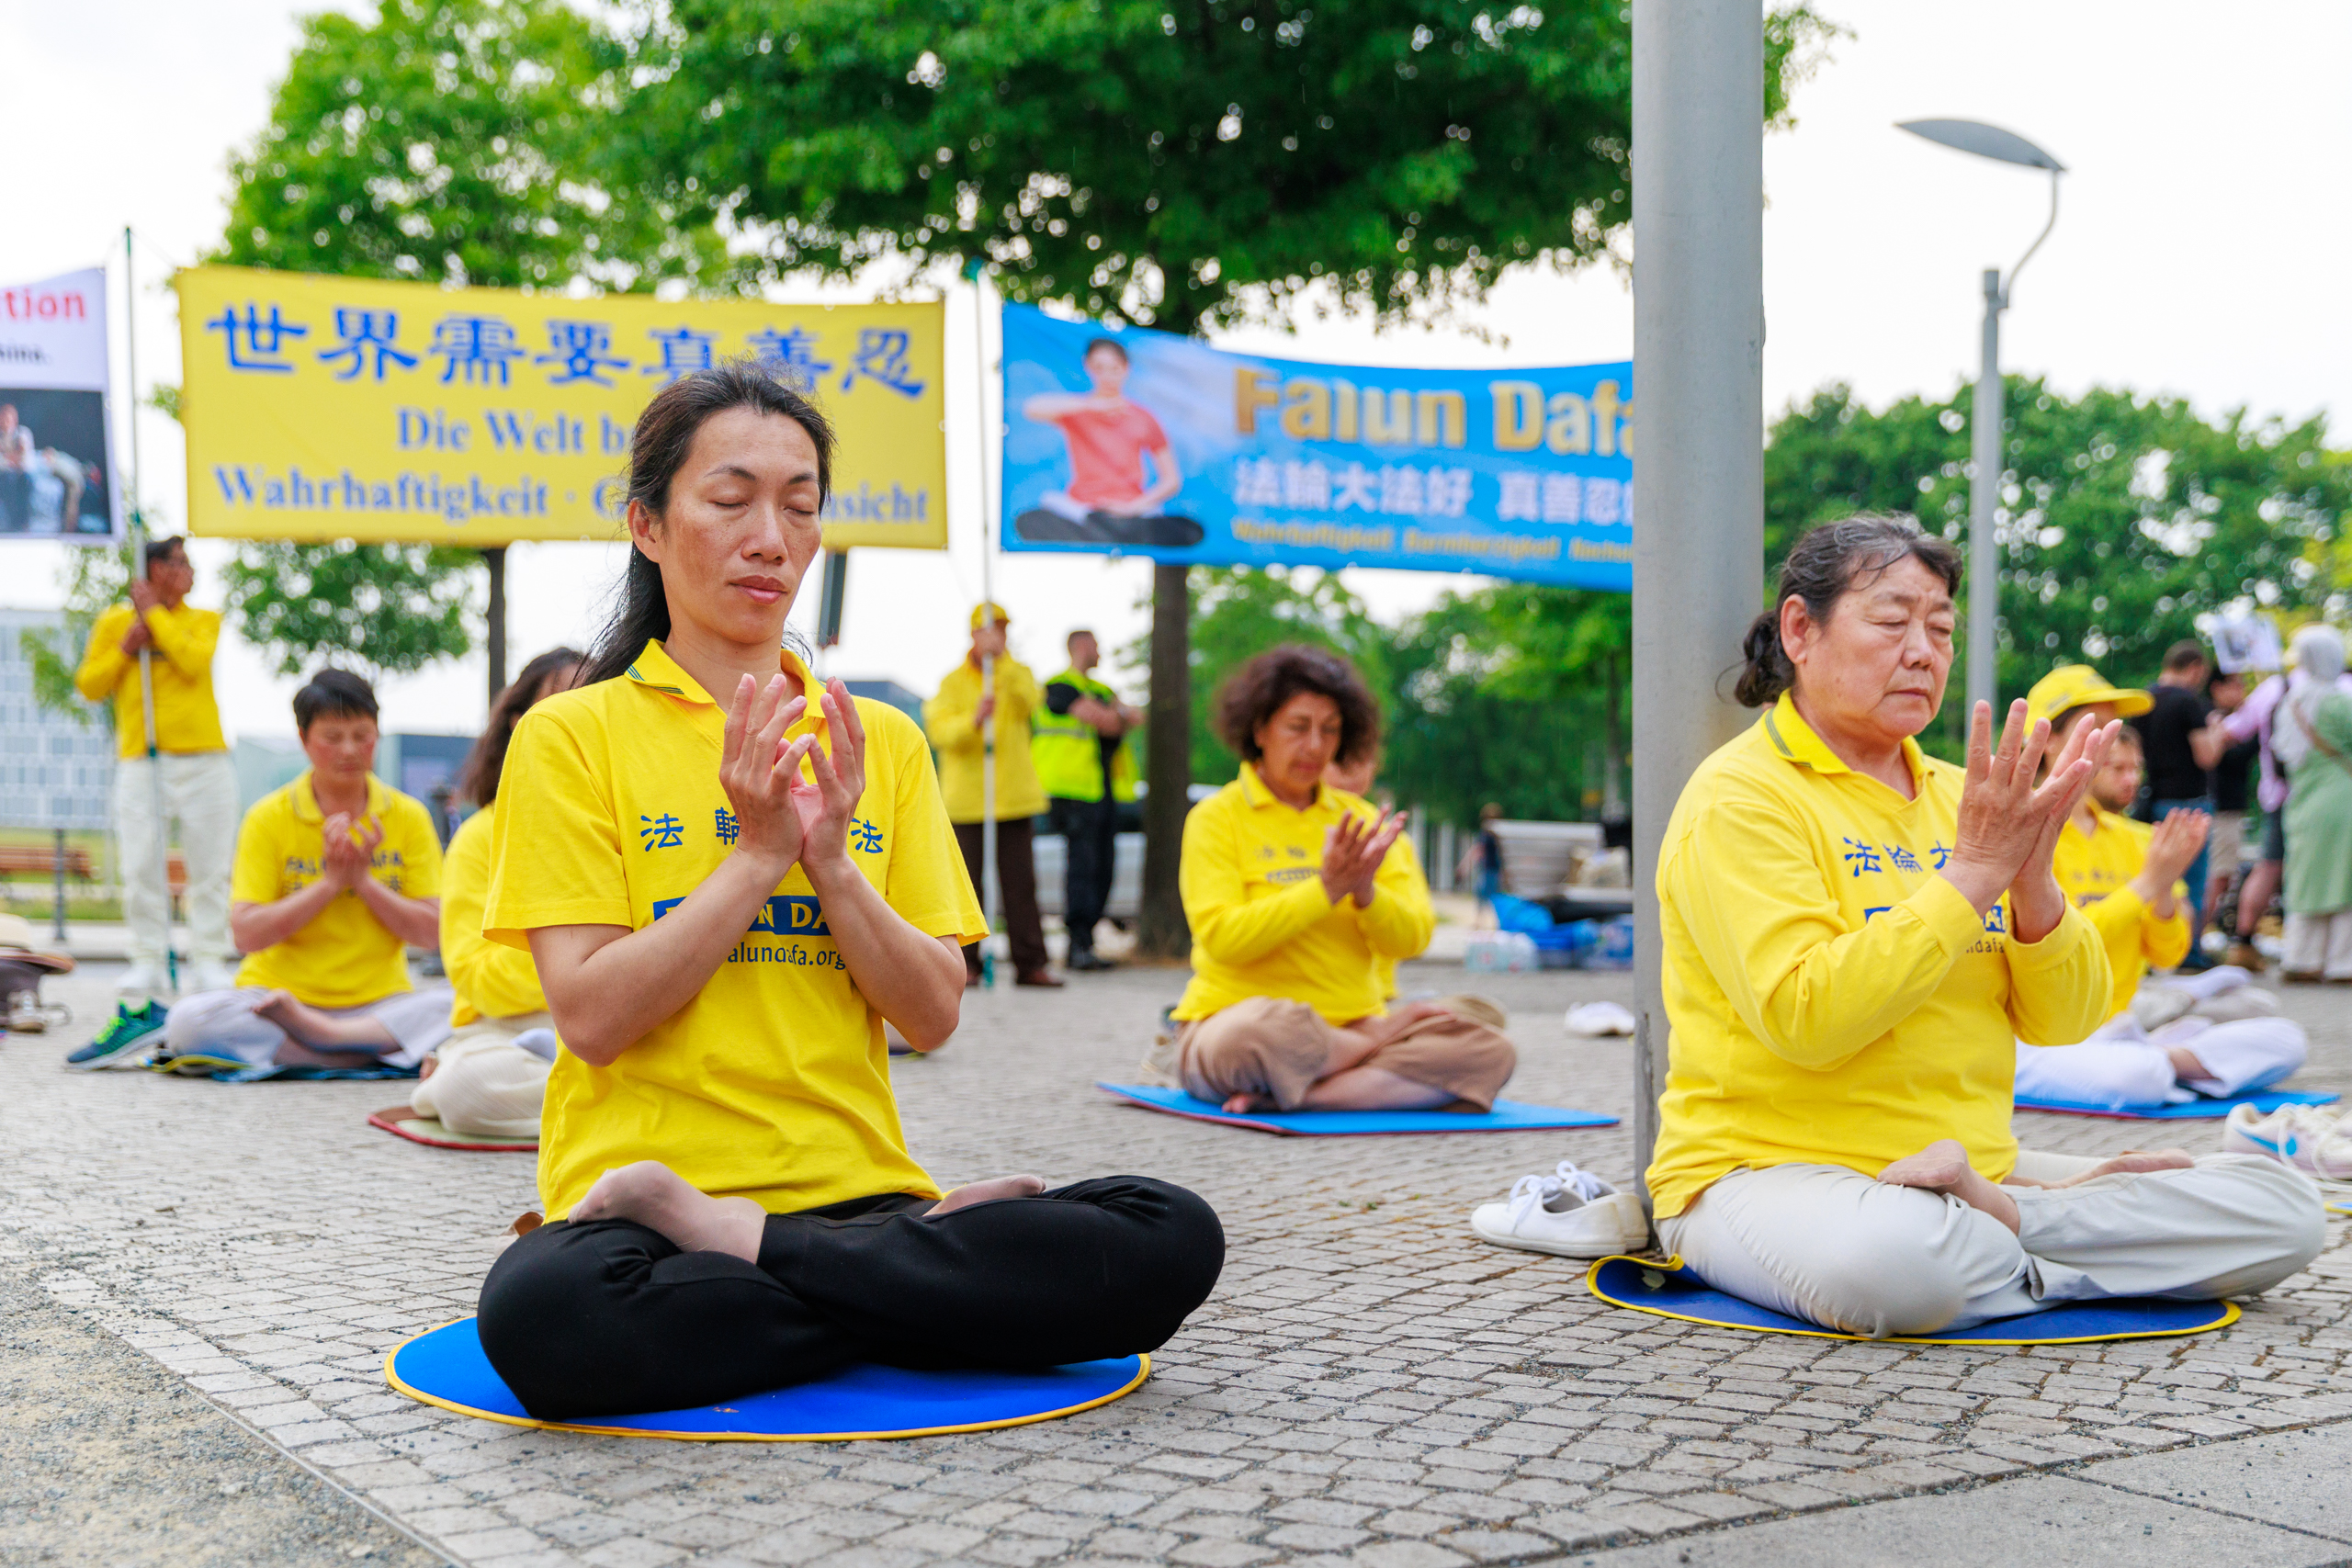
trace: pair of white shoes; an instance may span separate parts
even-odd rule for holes
[[[235,971],[226,964],[209,960],[194,962],[182,968],[177,994],[182,996],[236,987]],[[168,974],[159,967],[137,963],[117,981],[117,994],[121,996],[167,998],[175,994]]]
[[[2322,1181],[2352,1181],[2352,1129],[2338,1106],[2286,1105],[2264,1116],[2251,1105],[2241,1104],[2233,1108],[2222,1134],[2222,1152],[2257,1155],[2276,1160]]]
[[[1532,1174],[1520,1178],[1504,1201],[1481,1205],[1472,1213],[1471,1227],[1479,1237],[1496,1245],[1569,1258],[1596,1258],[1641,1250],[1647,1243],[1650,1224],[1638,1198],[1564,1159],[1551,1174]]]

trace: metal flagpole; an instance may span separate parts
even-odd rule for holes
[[[1690,772],[1748,723],[1721,682],[1762,601],[1761,168],[1763,51],[1759,8],[1750,0],[1634,0],[1632,12],[1633,198],[1636,250],[1634,339],[1642,450],[1634,468],[1633,633],[1636,1040],[1635,1179],[1642,1180],[1655,1144],[1668,1058],[1656,873],[1668,819]]]
[[[151,645],[140,649],[139,662],[145,747],[154,827],[155,870],[164,888],[165,982],[176,993],[176,956],[171,945],[171,914],[168,872],[168,835],[157,733]],[[131,228],[124,226],[126,273],[125,333],[128,360],[130,457],[129,568],[133,582],[143,578],[146,530],[140,498],[139,386],[136,365],[136,297]]]
[[[992,432],[988,415],[988,367],[985,331],[986,282],[981,264],[977,257],[967,267],[974,287],[977,403],[980,434],[979,469],[981,487],[983,618],[994,616],[992,572],[994,547],[988,468]],[[1000,906],[1001,883],[998,872],[998,829],[995,817],[997,716],[992,710],[981,728],[983,749],[982,807],[982,841],[984,923],[989,933],[982,942],[983,980],[991,987],[995,983],[994,936]],[[981,703],[988,707],[994,696],[995,655],[984,654],[981,660]]]

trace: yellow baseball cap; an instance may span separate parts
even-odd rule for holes
[[[2070,710],[2097,704],[2110,704],[2120,717],[2132,717],[2149,712],[2154,699],[2145,690],[2115,688],[2108,683],[2092,666],[2070,664],[2052,671],[2034,685],[2027,695],[2028,720],[2054,720]]]
[[[978,630],[991,619],[999,624],[1009,625],[1010,615],[1001,605],[991,602],[984,602],[975,607],[970,616],[969,625],[971,629]]]

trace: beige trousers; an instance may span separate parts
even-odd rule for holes
[[[2015,1235],[1996,1219],[1946,1195],[1887,1184],[1839,1166],[1795,1165],[1737,1170],[1713,1183],[1684,1213],[1657,1221],[1661,1240],[1713,1288],[1826,1327],[1875,1338],[1962,1328],[2059,1304],[2134,1294],[2199,1301],[2261,1293],[2308,1265],[2324,1241],[2324,1213],[2315,1186],[2297,1171],[2256,1156],[2206,1155],[2190,1168],[2105,1177],[2059,1190],[2010,1186],[2022,1223]],[[2062,1179],[2095,1162],[2022,1151],[2017,1175],[2034,1180]]]
[[[481,1018],[458,1031],[436,1050],[434,1074],[416,1082],[410,1105],[419,1115],[435,1118],[452,1133],[480,1136],[537,1137],[544,1093],[551,1064],[514,1043],[514,1036],[531,1029],[552,1029],[552,1016],[545,1011],[504,1019]]]
[[[1340,1032],[1304,1002],[1264,996],[1245,999],[1207,1017],[1178,1025],[1179,1077],[1188,1094],[1216,1103],[1242,1092],[1267,1095],[1284,1111],[1297,1107],[1314,1083],[1329,1074]],[[1405,1025],[1360,1063],[1453,1094],[1459,1107],[1487,1111],[1516,1067],[1515,1046],[1498,1026],[1474,1018],[1448,1013]],[[1377,1029],[1385,1021],[1368,1018],[1351,1027]]]

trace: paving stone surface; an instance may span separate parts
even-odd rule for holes
[[[2028,1349],[1914,1347],[1735,1333],[1612,1309],[1588,1295],[1581,1265],[1483,1246],[1466,1229],[1467,1209],[1565,1156],[1620,1181],[1629,1175],[1630,1128],[1435,1137],[1286,1139],[1124,1108],[1089,1086],[1129,1071],[1182,974],[1136,969],[1074,980],[1068,992],[975,995],[953,1044],[897,1072],[914,1151],[945,1182],[1026,1168],[1056,1181],[1132,1169],[1186,1183],[1217,1206],[1231,1247],[1222,1284],[1130,1398],[1070,1419],[993,1433],[877,1444],[692,1444],[549,1433],[483,1423],[410,1402],[384,1386],[384,1355],[410,1335],[469,1314],[502,1227],[536,1201],[528,1156],[432,1150],[368,1129],[364,1113],[402,1097],[400,1084],[217,1085],[137,1073],[63,1074],[56,1062],[88,1029],[0,1045],[0,1268],[37,1282],[283,1448],[468,1565],[814,1564],[842,1568],[1161,1562],[1224,1568],[1300,1562],[1419,1568],[1549,1561],[1668,1536],[1710,1551],[1781,1529],[1783,1517],[1934,1492],[1991,1498],[1998,1480],[2167,1450],[2194,1465],[2200,1442],[2352,1421],[2352,1266],[2339,1222],[2321,1259],[2217,1335]],[[1512,1098],[1630,1114],[1630,1045],[1566,1038],[1558,1019],[1571,1002],[1630,997],[1623,976],[1476,976],[1511,1011],[1523,1061]],[[2033,1145],[2094,1154],[2165,1142],[2210,1149],[2219,1128],[2022,1114],[2019,1132]],[[2352,1009],[2308,988],[2284,994],[2315,1037],[2302,1087],[2352,1079]],[[95,1018],[111,971],[96,966],[49,990]],[[1408,964],[1405,989],[1460,989],[1460,969]]]

